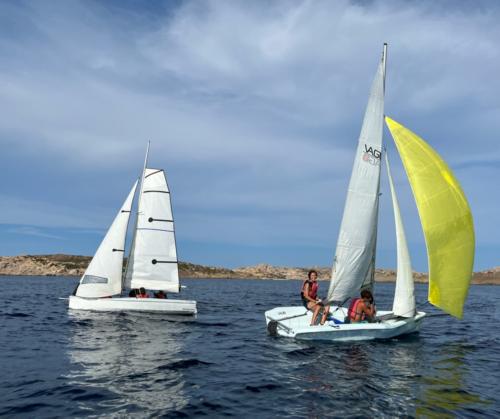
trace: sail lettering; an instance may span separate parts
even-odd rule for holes
[[[365,144],[364,146],[364,150],[362,158],[364,162],[365,161],[375,166],[380,164],[381,156],[381,151],[378,150],[372,147]]]

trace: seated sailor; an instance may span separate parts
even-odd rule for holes
[[[158,292],[154,293],[154,297],[158,299],[166,299],[167,297],[166,293],[164,291],[160,290]]]
[[[374,302],[373,296],[371,292],[367,290],[361,290],[361,298],[355,298],[352,300],[348,310],[348,315],[345,322],[355,323],[363,321],[373,322],[375,321],[376,309]]]
[[[324,306],[321,299],[318,298],[318,292],[319,286],[317,280],[317,271],[311,270],[308,274],[308,279],[303,282],[301,292],[301,296],[304,307],[312,311],[313,313],[311,322],[311,326],[315,325],[319,314],[323,308],[323,314],[320,323],[322,325],[324,324],[328,315],[329,311],[329,306]]]
[[[149,298],[149,296],[146,291],[144,287],[141,287],[139,290],[139,294],[137,294],[137,298]]]

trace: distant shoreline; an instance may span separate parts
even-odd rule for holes
[[[179,262],[179,274],[180,278],[219,279],[265,279],[269,280],[304,279],[311,268],[318,271],[320,280],[330,280],[331,267],[279,267],[266,264],[231,269],[222,267],[217,267],[194,264],[186,262]],[[40,255],[0,256],[0,276],[82,276],[92,257],[87,256],[55,254],[53,255]],[[473,274],[472,284],[495,285],[500,285],[500,266],[489,270],[477,272]],[[395,282],[396,274],[395,270],[377,269],[375,275],[376,282]],[[427,283],[428,277],[426,273],[414,272],[415,283]]]

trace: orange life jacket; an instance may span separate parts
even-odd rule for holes
[[[359,303],[363,300],[360,298],[353,298],[351,302],[348,311],[348,317],[352,320],[356,320],[357,310]],[[363,314],[362,312],[361,320],[364,320],[365,316],[364,312]]]

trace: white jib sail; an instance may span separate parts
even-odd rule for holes
[[[177,257],[173,218],[169,191],[165,175],[163,170],[146,168],[144,175],[144,179],[142,187],[142,193],[139,198],[137,225],[134,242],[128,267],[126,283],[132,288],[138,288],[142,287],[155,290],[163,290],[167,292],[179,292],[179,281]]]
[[[371,288],[373,280],[376,245],[379,199],[380,172],[382,152],[382,141],[384,110],[384,94],[386,49],[384,45],[384,52],[372,85],[356,153],[337,244],[335,259],[332,271],[332,278],[328,294],[328,301],[342,302],[358,294],[361,288]]]
[[[81,279],[76,292],[77,296],[81,297],[94,298],[105,297],[121,293],[122,287],[122,274],[125,240],[133,199],[137,185],[136,181],[126,199],[94,256]]]
[[[405,317],[414,317],[416,305],[414,291],[414,283],[410,256],[403,224],[397,197],[391,174],[388,158],[386,153],[386,157],[387,170],[389,181],[394,212],[397,246],[397,274],[395,290],[395,295],[393,305],[393,313],[398,316]]]

